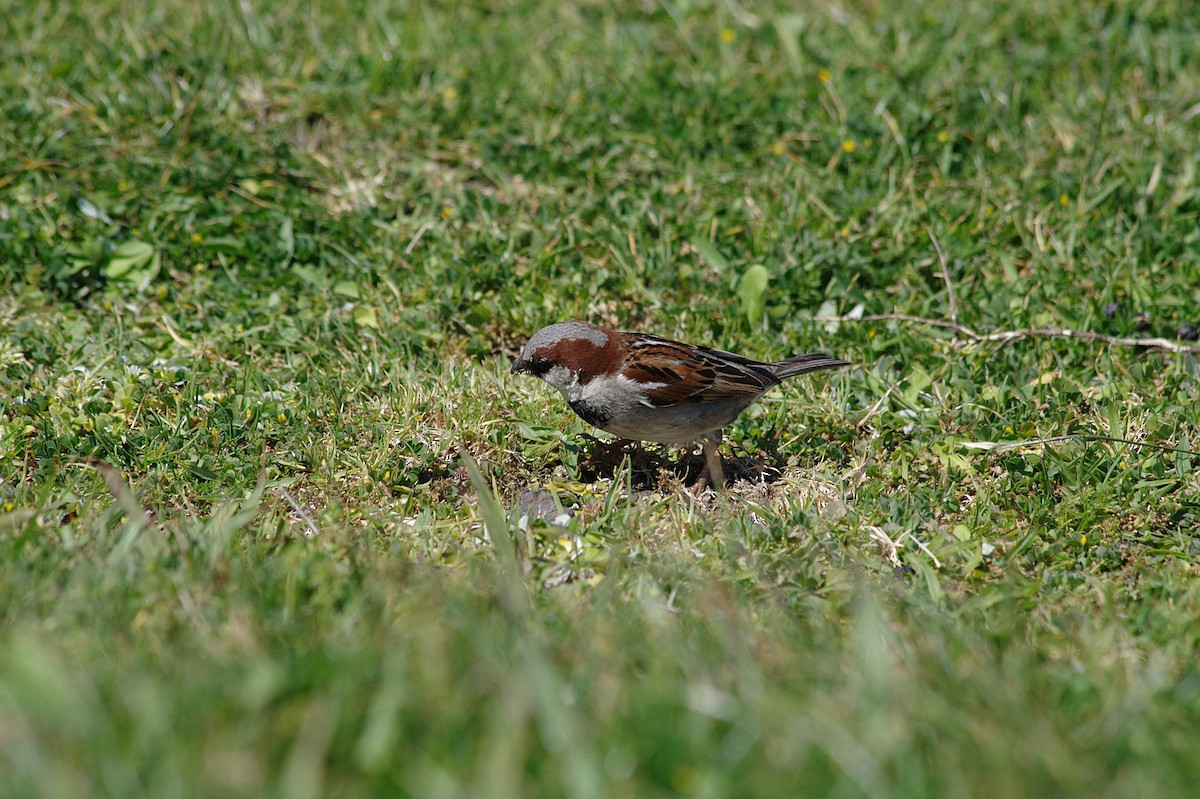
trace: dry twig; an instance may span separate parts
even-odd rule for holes
[[[927,231],[938,257],[941,269],[940,274],[947,288],[950,320],[946,321],[899,313],[813,318],[817,322],[857,322],[898,321],[943,328],[977,343],[996,342],[1004,344],[1026,338],[1070,338],[1100,342],[1115,346],[1136,346],[1177,353],[1200,354],[1200,345],[1192,345],[1164,338],[1143,338],[1112,336],[1096,332],[1046,327],[996,331],[980,333],[958,322],[958,302],[945,255],[932,229]]]
[[[1044,327],[981,333],[957,323],[905,314],[891,313],[857,316],[844,316],[813,318],[812,321],[820,323],[835,322],[855,322],[898,321],[948,329],[977,343],[997,342],[1007,343],[1026,338],[1044,337],[1049,338],[1071,338],[1105,343],[1115,346],[1140,346],[1170,352],[1200,354],[1200,345],[1187,344],[1160,337],[1146,338],[1112,336],[1096,332]]]
[[[947,287],[950,319],[951,325],[958,326],[958,307],[956,295],[949,271],[947,262],[942,249],[935,235],[931,230],[926,230],[929,236],[937,254],[941,268],[941,275]]]

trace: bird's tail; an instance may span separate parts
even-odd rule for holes
[[[824,353],[812,353],[797,356],[769,364],[776,378],[781,380],[809,372],[843,367],[852,365],[851,362],[832,357]]]

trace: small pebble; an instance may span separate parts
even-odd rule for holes
[[[574,506],[567,508],[561,508],[554,494],[549,490],[543,488],[534,490],[526,489],[521,491],[518,501],[526,526],[531,519],[540,519],[563,527],[569,521],[575,510]]]

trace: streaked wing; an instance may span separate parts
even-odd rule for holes
[[[625,363],[625,371],[632,380],[662,385],[647,392],[647,397],[652,404],[659,407],[685,403],[711,402],[738,396],[755,396],[781,381],[772,374],[769,365],[731,353],[704,347],[693,347],[668,339],[642,334],[631,334],[629,340],[629,355]]]

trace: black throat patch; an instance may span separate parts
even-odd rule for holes
[[[577,400],[569,403],[573,411],[586,422],[591,425],[599,428],[604,429],[611,417],[609,412],[603,408],[587,402],[583,400]]]

